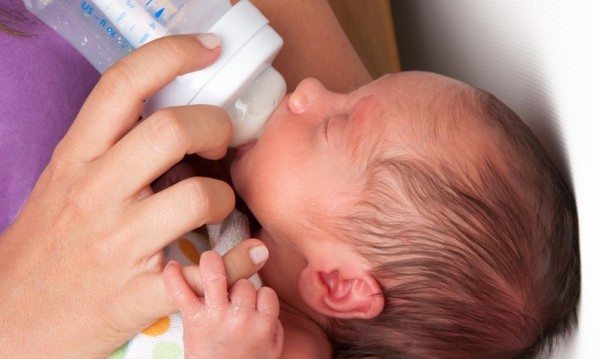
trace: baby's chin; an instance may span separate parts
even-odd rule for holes
[[[244,196],[245,192],[245,186],[246,186],[244,178],[245,178],[244,173],[243,167],[238,159],[237,159],[232,162],[230,170],[230,174],[234,190],[245,200]]]
[[[244,201],[250,209],[253,201],[252,189],[253,181],[257,181],[253,176],[258,170],[257,166],[254,166],[252,161],[254,149],[250,149],[240,157],[236,158],[232,163],[230,169],[230,174],[234,190]]]
[[[258,140],[253,140],[234,150],[236,154],[232,155],[233,159],[230,166],[230,173],[234,187],[238,193],[242,192],[245,185],[243,184],[248,181],[246,179],[249,175],[249,168],[251,167],[248,160]]]

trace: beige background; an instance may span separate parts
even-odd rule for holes
[[[328,0],[342,26],[349,37],[354,47],[372,75],[375,79],[386,73],[398,72],[400,68],[395,35],[389,0]]]

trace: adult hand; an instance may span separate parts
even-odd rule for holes
[[[231,136],[231,123],[223,110],[207,106],[190,106],[162,109],[137,125],[144,101],[177,76],[210,65],[219,55],[218,39],[210,35],[196,37],[188,35],[163,38],[143,46],[108,69],[87,99],[70,130],[57,147],[49,164],[42,174],[19,218],[0,238],[0,357],[104,357],[125,341],[160,317],[174,312],[161,278],[164,262],[162,248],[185,233],[206,223],[218,222],[232,211],[235,195],[228,185],[215,179],[194,177],[154,194],[148,185],[187,154],[197,153],[209,159],[218,159],[224,155]],[[236,263],[235,276],[249,276],[261,267],[250,263],[247,250],[261,242],[245,241],[232,255],[230,263]],[[246,261],[241,270],[238,260]]]

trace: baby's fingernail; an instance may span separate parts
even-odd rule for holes
[[[213,50],[218,48],[221,44],[219,37],[214,34],[210,33],[205,33],[207,34],[200,34],[196,36],[197,38],[203,46],[209,50]]]
[[[264,246],[256,246],[258,247],[254,247],[249,250],[249,256],[253,264],[258,265],[259,265],[265,262],[268,258],[269,254],[268,249]]]

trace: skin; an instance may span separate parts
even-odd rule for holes
[[[286,97],[270,119],[260,139],[237,150],[236,157],[231,166],[231,176],[236,189],[263,227],[258,235],[268,247],[271,255],[261,274],[266,284],[274,288],[282,303],[271,310],[277,311],[285,332],[282,350],[267,352],[272,357],[329,357],[332,351],[325,333],[329,328],[329,318],[374,318],[384,309],[379,283],[370,273],[373,267],[332,224],[331,219],[341,218],[363,193],[365,175],[371,155],[390,156],[436,153],[438,138],[432,134],[434,116],[414,117],[415,109],[425,115],[435,104],[435,99],[465,85],[435,74],[412,72],[385,77],[347,94],[331,93],[316,79],[305,79],[293,93]],[[247,290],[232,291],[229,302],[211,312],[200,304],[204,299],[195,296],[175,268],[167,267],[164,273],[165,282],[184,317],[184,341],[188,357],[198,358],[219,356],[225,346],[230,354],[245,353],[245,358],[264,357],[265,353],[253,348],[273,348],[282,336],[271,331],[252,331],[252,326],[275,328],[279,323],[275,316],[262,325],[248,318],[248,312],[232,310],[233,296],[253,307],[259,308],[258,296],[248,283]],[[231,329],[220,332],[218,342],[207,338],[207,333],[216,331],[223,327]],[[377,147],[382,141],[387,144],[384,155]],[[252,334],[240,338],[239,331]]]
[[[221,259],[216,252],[208,251],[201,255],[199,270],[204,290],[204,297],[198,297],[187,284],[177,263],[171,261],[164,269],[164,280],[172,301],[180,309],[184,328],[184,338],[186,358],[279,358],[282,352],[283,342],[283,328],[279,318],[279,304],[277,296],[273,290],[267,287],[262,287],[257,290],[249,280],[238,280],[228,292],[225,268]]]
[[[273,66],[284,76],[289,89],[294,89],[304,78],[317,78],[328,88],[334,91],[343,92],[351,91],[371,81],[371,77],[342,29],[329,5],[327,0],[298,1],[294,0],[253,0],[252,2],[270,21],[270,25],[284,38],[284,45]]]
[[[371,81],[371,77],[347,38],[326,0],[295,1],[252,0],[254,4],[270,19],[270,24],[284,39],[283,49],[274,62],[274,66],[284,77],[289,89],[294,89],[304,78],[311,77],[319,79],[326,87],[339,92],[349,92]],[[325,358],[331,356],[331,348],[326,335],[315,321],[283,302],[279,317],[285,328],[285,338],[282,357],[289,358]],[[196,165],[201,168],[198,172],[225,179],[230,176],[222,173],[222,167],[216,168],[206,161],[196,161]],[[286,270],[291,265],[287,262],[274,264],[272,267]],[[240,340],[238,335],[229,342],[228,346],[235,345]],[[285,289],[286,285],[281,285],[281,289]],[[223,168],[228,168],[227,163]],[[207,171],[207,166],[212,169]]]
[[[238,158],[232,163],[231,172],[234,186],[263,227],[257,238],[261,238],[270,250],[270,259],[261,272],[265,282],[277,292],[282,303],[282,312],[287,311],[324,329],[328,328],[328,318],[373,318],[383,310],[383,299],[378,282],[370,273],[373,267],[332,225],[331,219],[342,216],[362,196],[368,154],[377,154],[378,144],[385,142],[391,150],[382,155],[412,155],[433,150],[432,116],[414,116],[414,109],[422,109],[425,113],[432,104],[432,100],[442,93],[465,86],[453,80],[433,74],[421,73],[403,73],[385,77],[368,84],[348,94],[331,93],[316,79],[306,79],[283,101],[269,121],[262,136],[257,142],[238,151]]]
[[[51,357],[62,357],[67,352],[74,357],[105,357],[129,338],[159,318],[176,311],[169,299],[161,277],[164,261],[162,248],[185,233],[205,223],[214,223],[224,218],[234,208],[233,190],[224,182],[208,178],[192,177],[154,195],[149,184],[186,154],[197,153],[209,159],[218,159],[224,155],[231,133],[231,125],[223,110],[205,106],[191,106],[161,110],[136,126],[145,99],[179,75],[207,66],[219,56],[219,48],[206,49],[196,37],[187,35],[160,39],[129,55],[106,72],[88,98],[67,134],[57,147],[49,164],[40,177],[31,196],[16,221],[0,238],[0,327],[11,329],[0,331],[0,356],[26,357],[38,353]],[[230,282],[252,274],[261,267],[249,261],[248,251],[262,243],[252,240],[244,242],[225,261],[230,271]],[[185,269],[187,280],[201,293],[197,268]],[[146,71],[157,76],[138,76]]]
[[[64,356],[66,351],[74,357],[104,357],[130,337],[152,323],[156,318],[175,311],[160,277],[163,258],[157,249],[200,224],[217,221],[233,207],[232,190],[223,183],[208,179],[194,178],[184,181],[155,195],[147,185],[186,153],[197,153],[211,160],[221,156],[230,135],[229,122],[219,109],[195,106],[163,111],[146,120],[144,126],[135,126],[142,101],[179,74],[206,66],[216,59],[218,52],[205,51],[194,39],[184,36],[161,39],[137,50],[106,73],[86,102],[70,130],[55,152],[18,219],[8,230],[0,235],[0,327],[12,329],[0,331],[0,356],[29,356],[39,352],[49,356]],[[268,16],[286,43],[275,64],[293,89],[302,78],[313,76],[339,91],[348,91],[371,80],[368,73],[348,41],[325,0],[315,0],[311,2],[255,0],[255,4]],[[244,242],[224,259],[229,282],[249,276],[261,267],[248,260],[248,250],[261,244],[256,239]],[[295,314],[281,313],[296,330],[286,331],[286,341],[304,347],[327,348],[325,339],[317,333],[317,340],[309,343],[305,334],[315,335],[314,324]],[[184,277],[197,294],[203,294],[198,267],[183,269]],[[203,130],[189,120],[205,118]],[[155,76],[136,76],[140,72],[157,74]]]

